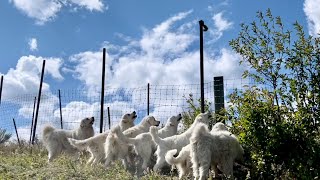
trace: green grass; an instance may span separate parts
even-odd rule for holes
[[[119,179],[138,179],[126,171],[124,169],[119,163],[106,170],[102,164],[97,165],[93,167],[85,165],[88,158],[88,154],[82,154],[80,160],[75,161],[63,154],[49,164],[47,161],[47,150],[39,145],[30,146],[26,144],[19,147],[17,144],[12,143],[6,145],[0,144],[0,179],[69,179],[85,180],[94,179],[94,180],[101,179],[110,179],[114,180]],[[146,175],[141,178],[143,180],[177,179],[177,176],[163,176],[154,173],[152,174]]]

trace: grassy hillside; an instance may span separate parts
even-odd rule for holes
[[[137,179],[124,170],[121,165],[117,164],[107,170],[101,165],[97,165],[93,167],[85,165],[88,159],[88,154],[83,154],[79,161],[74,161],[70,158],[64,155],[60,156],[51,163],[49,165],[47,162],[47,152],[44,148],[39,145],[29,146],[25,144],[20,147],[16,144],[11,143],[6,145],[0,144],[0,179],[77,179],[81,179],[85,180],[94,179],[94,180],[99,179]],[[143,179],[177,179],[176,176],[161,176],[157,174],[151,174],[140,178]]]

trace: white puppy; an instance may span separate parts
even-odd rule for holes
[[[156,145],[154,141],[152,139],[150,132],[143,133],[138,135],[134,138],[129,138],[125,136],[124,136],[122,132],[116,129],[117,136],[118,136],[120,140],[133,145],[136,153],[138,155],[142,158],[143,162],[142,166],[142,170],[146,170],[149,165],[151,158],[153,154],[156,149]],[[178,116],[173,116],[168,119],[165,126],[161,129],[159,131],[159,137],[163,138],[172,136],[176,134],[177,132],[177,128],[179,123],[182,118],[181,114],[176,115]]]
[[[191,143],[191,157],[193,172],[195,179],[199,178],[201,180],[207,179],[208,174],[210,166],[214,167],[216,176],[217,166],[221,170],[226,177],[233,179],[233,165],[235,160],[239,159],[243,156],[244,152],[242,147],[237,139],[234,135],[227,131],[218,131],[211,133],[208,130],[206,126],[200,125],[195,128],[195,129],[190,139]]]
[[[115,129],[113,128],[110,133],[106,140],[105,147],[105,153],[106,157],[105,166],[108,167],[112,161],[119,159],[122,159],[123,163],[126,169],[129,167],[128,160],[132,165],[132,159],[128,159],[130,154],[129,153],[129,145],[123,141],[119,140],[115,132]],[[139,124],[124,131],[123,134],[127,137],[131,137],[129,138],[135,137],[140,134],[149,131],[150,126],[157,126],[161,123],[158,121],[152,116],[147,116]]]
[[[183,179],[182,178],[190,173],[191,173],[192,166],[190,154],[191,148],[191,144],[188,144],[188,145],[182,148],[177,157],[175,157],[173,156],[177,153],[177,149],[169,150],[166,154],[165,158],[168,164],[173,165],[174,165],[177,167],[179,174],[179,179]],[[211,132],[209,133],[213,133],[219,131],[226,131],[228,130],[224,124],[220,122],[218,122],[213,126]]]
[[[43,129],[43,136],[42,140],[45,146],[48,151],[48,162],[50,162],[58,155],[63,151],[71,155],[78,157],[80,155],[79,154],[76,148],[75,148],[69,143],[67,138],[81,139],[85,139],[93,136],[94,135],[94,131],[92,126],[94,122],[94,117],[90,117],[92,118],[86,118],[82,120],[81,121],[80,125],[77,129],[73,130],[70,130],[56,129],[50,125],[46,125]]]
[[[153,140],[154,140],[157,145],[157,149],[155,153],[157,157],[157,161],[154,167],[153,168],[154,172],[160,170],[165,164],[166,166],[165,156],[168,151],[172,149],[177,149],[178,153],[185,145],[189,144],[189,140],[193,131],[197,124],[202,123],[207,124],[208,126],[210,113],[208,112],[206,113],[202,113],[198,115],[195,119],[193,123],[188,130],[181,134],[168,137],[163,139],[159,137],[157,128],[153,127],[150,128],[150,132]]]
[[[90,152],[91,156],[87,163],[87,164],[92,165],[98,163],[103,163],[105,157],[104,144],[108,135],[109,132],[105,132],[83,140],[78,140],[70,138],[68,139],[71,145],[81,150],[87,150]],[[124,114],[121,119],[119,125],[120,130],[123,131],[134,126],[134,120],[135,120],[137,116],[135,111],[131,112],[133,113]]]

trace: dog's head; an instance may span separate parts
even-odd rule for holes
[[[87,117],[83,119],[82,118],[80,125],[81,129],[82,128],[92,127],[94,122],[94,117]]]
[[[120,125],[123,131],[124,130],[125,130],[129,128],[134,126],[134,121],[137,117],[137,115],[135,111],[131,112],[133,113],[128,113],[123,115],[121,121],[120,120]]]
[[[171,116],[167,121],[166,126],[170,126],[177,127],[181,119],[182,119],[182,115],[180,114],[176,115],[178,116]]]
[[[158,121],[153,117],[155,116],[146,116],[142,121],[141,123],[143,124],[147,124],[149,126],[159,126],[160,125],[160,121]]]
[[[210,120],[212,117],[210,112],[206,112],[204,113],[200,113],[200,114],[196,116],[194,123],[195,124],[199,123],[203,123],[207,125],[208,125]]]
[[[227,127],[225,126],[226,125],[220,122],[218,122],[212,127],[211,132],[222,131],[228,131]]]

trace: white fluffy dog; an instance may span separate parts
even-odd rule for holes
[[[112,129],[109,135],[106,140],[105,147],[105,154],[106,156],[105,165],[107,168],[110,164],[112,162],[115,160],[122,159],[124,165],[127,170],[129,166],[128,161],[132,164],[132,159],[129,159],[129,154],[130,156],[129,149],[129,144],[126,143],[118,139],[118,138],[115,132],[115,129]],[[153,126],[159,126],[160,122],[156,120],[153,116],[147,116],[137,125],[126,130],[122,133],[127,137],[131,138],[135,137],[140,134],[146,132],[148,132],[150,127]]]
[[[157,149],[155,153],[157,157],[157,161],[154,167],[153,168],[154,171],[157,171],[161,169],[166,163],[165,156],[168,151],[172,149],[177,149],[178,152],[185,146],[189,144],[190,140],[189,140],[193,131],[197,124],[203,123],[207,125],[208,126],[210,113],[208,112],[206,113],[202,113],[198,115],[195,119],[193,123],[188,130],[181,134],[168,137],[163,139],[159,137],[157,128],[153,127],[150,128],[150,132],[153,140],[154,140],[157,145]]]
[[[73,130],[70,130],[56,129],[50,125],[46,125],[43,129],[43,136],[42,140],[45,146],[48,151],[48,162],[50,162],[58,155],[62,152],[65,152],[76,157],[79,157],[79,154],[76,148],[74,147],[69,143],[67,138],[81,139],[85,139],[93,136],[94,135],[94,131],[92,126],[94,122],[94,117],[90,117],[92,118],[86,118],[82,120],[81,121],[80,125],[77,129]]]
[[[217,173],[217,166],[221,170],[226,177],[233,179],[233,165],[235,160],[239,159],[243,156],[244,152],[242,147],[237,139],[234,135],[227,131],[218,131],[210,133],[206,126],[200,125],[195,128],[195,129],[190,139],[191,143],[191,156],[193,172],[195,179],[199,178],[201,180],[207,179],[208,174],[210,166],[214,168],[216,177]]]
[[[87,164],[92,165],[98,163],[103,163],[105,157],[104,144],[108,135],[109,132],[105,132],[83,140],[78,140],[70,138],[68,139],[71,145],[81,150],[87,150],[90,152],[91,156],[87,163]],[[134,126],[134,120],[135,120],[137,116],[135,111],[131,112],[133,113],[128,113],[123,115],[118,126],[119,126],[120,130],[123,131]]]
[[[154,141],[152,139],[150,132],[143,133],[138,135],[134,138],[129,138],[125,136],[124,136],[122,132],[116,129],[116,132],[120,140],[132,145],[134,145],[135,153],[141,157],[143,161],[142,168],[143,170],[147,170],[148,167],[152,156],[154,152],[156,149],[156,145]],[[165,126],[161,129],[159,131],[159,137],[163,138],[168,137],[175,135],[176,135],[177,131],[177,128],[179,123],[182,118],[181,114],[176,115],[178,116],[173,116],[168,119]]]
[[[173,156],[177,153],[177,149],[169,150],[166,154],[165,158],[168,164],[173,165],[175,165],[178,170],[179,174],[179,179],[181,179],[185,176],[191,173],[191,170],[192,166],[190,153],[191,149],[191,144],[188,144],[188,145],[182,148],[177,157],[175,157]],[[228,130],[224,124],[220,122],[218,122],[213,126],[211,132],[209,133],[213,133],[219,131],[226,131]]]

